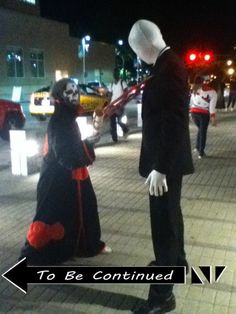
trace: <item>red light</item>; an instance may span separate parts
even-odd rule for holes
[[[204,55],[204,60],[208,62],[211,60],[211,54],[208,53]]]
[[[192,50],[190,51],[186,54],[186,61],[189,65],[194,64],[198,61],[198,51]]]
[[[189,60],[191,61],[195,61],[197,57],[198,56],[194,53],[191,53],[189,56]]]
[[[200,66],[198,67],[206,66],[212,63],[215,59],[215,57],[212,51],[206,50],[208,51],[191,50],[187,52],[186,57],[186,63],[190,66]]]

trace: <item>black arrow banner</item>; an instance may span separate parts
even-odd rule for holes
[[[186,267],[182,266],[168,267],[157,266],[147,267],[129,267],[85,266],[27,266],[27,260],[24,258],[5,272],[2,276],[4,278],[14,285],[23,292],[27,294],[27,288],[28,284],[96,284],[125,284],[129,283],[136,284],[186,284]]]

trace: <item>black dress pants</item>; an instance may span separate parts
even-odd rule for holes
[[[154,252],[157,266],[186,266],[187,264],[184,246],[184,226],[182,213],[180,204],[182,183],[182,175],[178,175],[176,178],[167,178],[168,192],[161,197],[157,197],[149,195],[150,206],[151,229]],[[173,289],[173,285],[171,284],[158,285],[155,284],[150,286],[149,295],[148,300],[150,304],[154,304],[160,302],[168,297],[171,293]]]
[[[228,101],[227,108],[229,108],[232,103],[232,110],[234,108],[236,100],[236,93],[232,95],[231,93],[229,96],[229,100]]]
[[[117,131],[117,123],[121,128],[124,134],[128,132],[129,130],[126,124],[121,121],[122,115],[119,115],[115,113],[110,117],[110,131],[112,138],[113,141],[116,142],[117,142],[118,138]]]

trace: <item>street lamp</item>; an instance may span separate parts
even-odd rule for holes
[[[88,35],[87,35],[82,38],[82,48],[83,64],[83,82],[85,85],[86,81],[86,75],[87,77],[86,70],[86,60],[85,62],[86,55],[86,51],[87,53],[89,48],[89,44],[91,37]]]
[[[229,68],[227,71],[228,75],[232,76],[233,75],[235,71],[234,68]]]
[[[118,40],[118,45],[121,46],[123,45],[123,40]]]
[[[125,62],[123,54],[123,47],[124,43],[122,39],[119,39],[117,42],[118,47],[117,45],[115,49],[116,55],[116,67],[118,67],[122,69],[122,74],[124,77],[125,69]]]

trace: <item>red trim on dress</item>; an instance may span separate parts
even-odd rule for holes
[[[77,180],[77,181],[80,180],[82,181],[87,179],[89,177],[89,173],[88,172],[87,167],[83,167],[81,168],[77,168],[72,170],[72,179]]]
[[[43,148],[43,156],[46,156],[48,153],[49,148],[48,141],[48,135],[46,134],[45,136]]]
[[[81,193],[81,188],[80,179],[76,179],[77,181],[77,185],[78,207],[78,234],[77,241],[75,249],[75,255],[78,255],[79,251],[78,250],[79,244],[82,238],[82,242],[84,243],[84,248],[86,248],[86,238],[84,225],[83,218],[83,207]],[[78,171],[77,173],[79,173],[79,170],[85,168],[80,168],[73,170],[72,173]],[[86,169],[87,171],[87,168]]]

